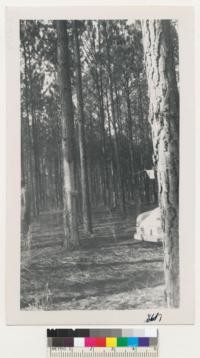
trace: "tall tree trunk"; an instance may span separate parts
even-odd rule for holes
[[[130,96],[129,85],[129,81],[127,76],[125,76],[125,93],[127,108],[127,113],[128,121],[127,125],[128,133],[128,144],[130,159],[130,179],[129,177],[131,194],[132,200],[134,197],[135,182],[134,179],[134,162],[133,147],[133,143],[132,126],[133,128],[132,120],[131,105]]]
[[[40,173],[39,154],[39,150],[38,131],[38,126],[37,121],[34,110],[33,105],[31,105],[31,109],[32,125],[33,145],[34,160],[35,172],[36,191],[37,209],[37,213],[38,215],[40,210],[41,204],[41,178]]]
[[[123,145],[121,141],[123,136],[123,126],[121,120],[120,102],[120,98],[118,92],[117,86],[115,81],[113,81],[115,95],[115,99],[116,117],[116,121],[118,129],[117,134],[117,144],[118,148],[123,148]],[[119,150],[118,152],[119,157],[120,175],[120,183],[119,181],[120,189],[119,187],[120,192],[120,196],[122,200],[122,205],[123,210],[124,214],[126,210],[125,189],[124,180],[124,175],[121,163],[121,158]]]
[[[32,144],[33,152],[34,164],[35,184],[35,188],[36,208],[36,213],[38,216],[40,209],[41,187],[40,175],[39,156],[39,147],[38,136],[37,121],[35,113],[34,103],[34,99],[33,84],[32,74],[31,63],[31,55],[29,47],[28,48],[28,70],[29,88],[30,94],[29,92],[30,97],[29,99],[31,119],[32,125],[32,138],[33,140]]]
[[[104,33],[106,44],[107,62],[107,66],[109,82],[109,87],[110,101],[111,107],[112,121],[114,132],[114,149],[115,155],[116,169],[116,173],[119,185],[118,195],[119,197],[119,208],[123,213],[125,209],[123,203],[123,197],[122,182],[121,169],[120,165],[119,148],[117,134],[117,130],[115,112],[114,106],[113,87],[113,79],[111,67],[110,48],[108,38],[106,21],[103,22]]]
[[[88,177],[87,164],[86,147],[85,138],[85,129],[84,108],[83,104],[82,83],[81,67],[80,56],[79,42],[77,26],[77,21],[73,21],[74,42],[75,52],[76,74],[76,89],[77,93],[78,115],[78,122],[79,144],[80,159],[81,175],[81,180],[82,202],[83,226],[86,233],[92,233],[91,212],[89,193]]]
[[[114,198],[114,187],[113,168],[113,164],[114,158],[113,160],[114,154],[113,145],[111,131],[111,118],[109,109],[109,105],[108,90],[106,85],[106,109],[107,115],[108,129],[109,145],[110,147],[109,156],[107,160],[108,164],[107,166],[108,170],[108,179],[109,185],[108,183],[109,191],[109,197],[110,209],[116,205]]]
[[[147,76],[150,102],[149,113],[149,120],[152,130],[154,153],[154,160],[157,171],[159,191],[159,202],[162,218],[162,224],[164,235],[164,259],[165,281],[166,288],[165,290],[167,306],[172,307],[179,307],[179,205],[179,101],[172,47],[170,32],[170,20],[148,20],[142,22],[145,59]]]
[[[96,68],[95,78],[97,91],[98,99],[99,110],[100,120],[101,141],[102,157],[102,174],[104,186],[103,194],[104,204],[107,205],[107,200],[110,206],[109,193],[108,177],[107,173],[106,152],[106,147],[105,126],[105,121],[104,110],[103,95],[102,74],[101,68],[100,71],[100,76],[99,74],[97,69]]]
[[[38,214],[38,203],[36,197],[36,188],[34,184],[35,174],[33,169],[32,158],[32,135],[29,120],[30,122],[30,111],[29,109],[30,105],[29,100],[30,98],[28,82],[29,82],[28,73],[29,73],[28,68],[28,64],[25,44],[22,41],[24,60],[24,64],[25,86],[25,107],[26,119],[25,123],[26,123],[25,131],[27,138],[27,152],[28,158],[27,163],[28,161],[27,170],[27,192],[29,193],[31,205],[31,210],[34,216]]]
[[[110,207],[111,203],[110,196],[110,192],[108,174],[108,169],[106,157],[106,141],[105,118],[104,108],[103,87],[103,73],[102,69],[101,48],[101,34],[100,25],[99,21],[97,25],[98,29],[98,33],[97,37],[98,45],[98,49],[99,61],[96,61],[96,65],[92,69],[91,73],[94,77],[94,82],[96,87],[99,112],[100,124],[101,147],[102,158],[101,163],[101,175],[103,179],[103,198],[104,204]],[[93,36],[91,40],[91,44],[95,57],[97,53],[96,46],[96,38]]]
[[[75,174],[75,143],[74,124],[73,111],[71,87],[68,41],[66,23],[63,19],[58,21],[56,21],[57,35],[58,38],[57,43],[58,65],[58,71],[61,101],[61,115],[62,137],[63,172],[63,213],[65,237],[67,246],[73,247],[78,245],[77,210],[77,196]]]

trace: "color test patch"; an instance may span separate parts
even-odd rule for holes
[[[86,338],[78,337],[53,337],[49,339],[48,340],[48,346],[55,347],[113,347],[111,348],[120,347],[142,347],[157,346],[158,344],[158,338],[156,337],[100,337],[84,337]]]
[[[103,330],[92,330],[92,331],[84,329],[85,330],[60,330],[48,330],[48,347],[77,347],[81,348],[88,347],[92,348],[99,347],[117,348],[124,347],[158,347],[158,331],[155,329],[151,329],[148,327],[146,331],[141,329],[131,330],[124,330],[120,332],[120,330],[109,329]],[[137,336],[130,335],[137,332]],[[86,333],[89,335],[85,337],[83,335]],[[115,333],[119,335],[115,337]],[[104,334],[108,334],[108,336],[104,336]],[[93,333],[97,336],[92,336]],[[99,336],[101,332],[102,336]],[[63,335],[66,334],[66,336]]]
[[[85,338],[79,337],[75,337],[74,340],[74,347],[85,347]]]
[[[96,347],[96,338],[92,337],[86,337],[85,340],[85,347]]]
[[[117,347],[127,347],[128,345],[128,338],[124,337],[118,337],[117,340]]]
[[[104,337],[97,337],[96,340],[96,346],[99,347],[106,347],[106,338]]]
[[[158,331],[159,330],[147,327],[147,331],[141,329],[129,330],[100,329],[92,330],[70,330],[52,330],[48,331],[47,339],[48,349],[48,358],[59,358],[64,357],[72,358],[76,357],[83,358],[117,358],[115,357],[122,358],[127,357],[132,358],[147,357],[151,358],[159,357],[158,344]],[[87,334],[87,336],[83,335]]]
[[[149,347],[149,338],[147,337],[139,337],[138,340],[138,346],[141,347]]]
[[[115,337],[106,337],[106,347],[116,347],[117,345],[117,338]]]
[[[89,337],[100,337],[98,338],[105,337],[142,337],[155,338],[158,336],[157,331],[157,329],[153,327],[146,327],[143,329],[90,329],[74,329],[76,330],[70,329],[47,329],[47,337],[49,338],[58,337],[56,338],[67,337],[82,337],[80,338]]]
[[[72,337],[65,337],[63,341],[64,341],[64,346],[67,347],[74,347],[74,338]]]
[[[139,344],[138,340],[139,341],[138,337],[128,337],[128,346],[131,347],[138,347],[138,342]]]

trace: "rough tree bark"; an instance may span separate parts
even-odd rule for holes
[[[152,130],[154,153],[154,160],[157,171],[159,195],[159,203],[161,211],[163,232],[164,234],[164,260],[165,282],[165,294],[168,307],[179,307],[179,205],[179,98],[176,79],[170,28],[171,25],[169,20],[147,20],[142,22],[145,60],[150,103],[149,104],[149,120]]]
[[[66,246],[70,247],[74,247],[78,245],[77,209],[77,196],[75,174],[75,145],[74,124],[73,111],[71,87],[68,41],[66,23],[63,19],[56,22],[57,34],[58,39],[57,42],[58,68],[58,73],[61,101],[61,116],[62,138],[63,173],[63,213],[65,237]]]
[[[91,211],[89,193],[88,175],[87,166],[86,146],[85,139],[85,127],[84,108],[83,104],[82,83],[81,65],[80,58],[80,53],[78,33],[77,26],[77,22],[76,19],[73,23],[74,43],[76,71],[76,88],[77,94],[78,116],[78,125],[79,141],[80,163],[81,182],[82,202],[82,207],[83,223],[84,231],[87,233],[92,233]]]

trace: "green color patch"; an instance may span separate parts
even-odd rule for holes
[[[124,337],[118,337],[117,340],[117,347],[127,347],[128,345],[128,338]]]

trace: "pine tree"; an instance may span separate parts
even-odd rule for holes
[[[76,19],[73,23],[74,42],[75,54],[76,76],[76,91],[77,95],[78,115],[78,135],[79,141],[80,163],[81,181],[82,203],[82,207],[83,225],[85,233],[92,233],[91,212],[89,193],[88,175],[87,162],[86,148],[85,135],[85,125],[84,110],[82,88],[82,76],[81,72],[80,51],[79,47],[78,26]]]
[[[56,24],[58,40],[57,44],[58,62],[58,69],[61,103],[62,149],[63,163],[63,214],[66,243],[68,247],[72,247],[77,246],[78,242],[77,210],[77,196],[76,183],[75,160],[75,144],[74,121],[73,115],[72,94],[71,90],[70,67],[67,30],[66,27],[66,21],[62,20],[57,20]]]
[[[154,163],[157,170],[157,174],[159,190],[159,203],[161,211],[162,222],[162,226],[164,234],[164,259],[165,281],[166,288],[165,290],[167,306],[172,307],[179,307],[179,232],[178,228],[179,208],[179,99],[174,62],[174,57],[171,36],[171,25],[169,20],[147,20],[142,22],[143,37],[146,69],[150,102],[149,107],[149,120],[152,130],[154,153]]]

